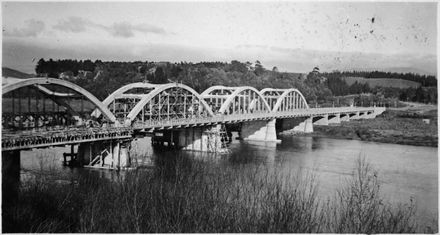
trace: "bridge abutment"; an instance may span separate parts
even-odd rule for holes
[[[364,119],[374,119],[376,117],[376,113],[374,111],[372,112],[366,112],[363,116]]]

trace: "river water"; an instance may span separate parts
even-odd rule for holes
[[[280,144],[272,144],[257,142],[245,142],[234,139],[230,146],[230,153],[220,155],[216,155],[197,152],[186,152],[185,155],[196,160],[201,158],[208,164],[217,164],[222,167],[233,167],[239,165],[243,167],[261,165],[269,169],[284,173],[309,172],[316,176],[319,184],[318,191],[320,199],[334,196],[337,189],[341,189],[352,174],[359,156],[364,157],[377,173],[382,184],[381,189],[382,195],[392,203],[409,203],[410,199],[416,201],[418,218],[423,223],[438,220],[438,148],[390,144],[318,137],[290,136],[283,136]],[[111,177],[114,172],[103,170],[77,169],[62,167],[62,152],[68,152],[69,148],[53,148],[45,150],[23,151],[21,155],[22,173],[22,180],[31,177],[49,166],[57,169],[59,179],[73,178],[82,174],[93,172],[100,177]],[[132,150],[143,157],[137,161],[148,166],[145,170],[155,169],[155,159],[170,155],[170,151],[152,151],[149,137],[135,141]]]

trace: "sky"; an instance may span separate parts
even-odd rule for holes
[[[253,62],[258,60],[268,69],[277,66],[280,71],[307,72],[318,66],[322,71],[343,70],[360,70],[411,71],[421,73],[436,74],[437,62],[437,2],[431,2],[302,2],[280,1],[265,2],[209,1],[190,2],[2,2],[2,65],[30,73],[34,72],[35,64],[40,58],[109,60],[120,61],[168,61],[172,62],[227,61],[235,60]]]

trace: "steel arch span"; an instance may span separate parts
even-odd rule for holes
[[[271,111],[269,106],[264,97],[260,94],[258,90],[254,88],[249,86],[237,87],[213,86],[204,91],[201,95],[209,104],[212,108],[214,113],[227,114],[259,113],[268,113]]]
[[[112,123],[117,123],[115,116],[91,93],[77,85],[64,80],[52,78],[33,78],[25,79],[3,78],[2,85],[2,95],[4,102],[8,102],[9,116],[15,120],[9,120],[13,123],[20,122],[20,129],[25,124],[24,128],[31,127],[41,127],[45,125],[67,125],[74,124],[78,126],[80,119],[77,119],[80,115],[78,110],[80,105],[82,112],[84,107],[83,101],[89,102],[103,113],[105,118]],[[81,99],[81,103],[77,102],[69,103],[67,99],[77,99]],[[50,100],[53,107],[46,107]],[[27,100],[27,105],[22,103],[22,99]],[[55,90],[66,90],[69,92],[60,92]],[[69,113],[72,117],[67,117],[65,113]],[[57,119],[60,119],[60,123],[57,123]],[[3,109],[3,116],[6,115]],[[82,115],[90,115],[90,113],[86,114]],[[14,123],[12,126],[16,126]]]
[[[309,107],[305,98],[299,90],[293,88],[289,89],[280,89],[266,88],[260,91],[260,92],[265,98],[269,105],[273,113],[274,112],[291,111],[299,109],[308,109]]]
[[[177,83],[160,84],[140,83],[133,83],[122,87],[117,90],[102,102],[115,114],[116,118],[124,121],[126,125],[131,125],[135,122],[158,121],[175,120],[185,118],[192,118],[214,116],[210,108],[197,92],[188,86]],[[99,115],[98,111],[95,115]]]

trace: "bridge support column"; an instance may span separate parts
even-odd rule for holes
[[[353,120],[360,119],[360,112],[359,111],[357,112],[352,116],[349,118]]]
[[[131,140],[127,140],[121,141],[114,140],[112,141],[108,141],[85,143],[81,143],[78,148],[78,160],[80,166],[95,168],[115,169],[117,170],[125,168],[130,167],[131,163],[130,153]]]
[[[178,146],[180,131],[178,130],[164,130],[160,131],[154,132],[154,136],[152,138],[152,142],[153,146],[158,147],[177,148]]]
[[[343,114],[345,115],[340,115],[340,119],[341,123],[343,121],[349,121],[350,119],[349,115],[347,114]]]
[[[331,124],[340,124],[341,121],[340,114],[337,114],[333,117],[328,119],[328,123]]]
[[[369,113],[365,113],[362,117],[362,118],[367,119],[374,119],[376,116],[377,115],[373,112]]]
[[[258,141],[264,141],[279,142],[281,141],[277,139],[275,125],[276,119],[272,119],[274,120],[267,121],[261,120],[263,121],[253,121],[245,122],[242,124],[241,131],[241,138],[245,140]]]
[[[328,119],[328,115],[324,115],[321,119],[318,120],[313,123],[315,125],[323,125],[328,126],[329,122]]]
[[[226,151],[226,147],[224,142],[227,141],[227,136],[221,124],[209,127],[199,127],[189,128],[183,129],[178,132],[178,141],[177,143],[178,147],[184,150],[197,151],[217,153],[221,153]]]
[[[308,133],[312,133],[313,131],[313,117],[311,117],[304,120],[304,121],[300,123],[292,129],[295,132]]]
[[[2,151],[2,157],[1,155],[2,161],[2,203],[3,207],[11,205],[11,201],[12,202],[18,198],[18,195],[20,183],[20,150],[15,150],[11,151]]]

